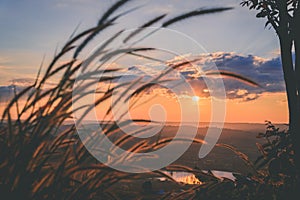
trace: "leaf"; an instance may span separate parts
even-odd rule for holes
[[[183,20],[188,18],[200,15],[210,14],[212,13],[221,12],[233,9],[232,7],[224,7],[222,8],[218,8],[206,9],[202,9],[202,8],[186,13],[173,18],[163,23],[162,27],[167,27],[175,23]]]
[[[129,39],[138,34],[142,31],[143,31],[143,29],[150,26],[155,23],[159,21],[166,16],[166,14],[162,14],[164,15],[161,15],[149,21],[137,29],[126,37],[123,41],[123,43],[129,42],[128,41]]]
[[[271,21],[269,19],[265,24],[264,28],[266,28],[270,23],[271,25]]]
[[[259,18],[263,18],[267,16],[268,14],[268,12],[264,10],[263,10],[257,14],[256,17]]]
[[[156,49],[154,48],[126,48],[122,49],[118,49],[111,52],[107,53],[104,55],[103,56],[100,60],[101,61],[106,61],[117,55],[126,54],[134,52],[145,51],[151,51]]]
[[[106,11],[98,22],[98,25],[103,24],[109,17],[110,16],[117,10],[127,3],[128,2],[131,0],[120,0],[118,1],[114,4]]]
[[[265,152],[263,147],[260,143],[256,143],[256,145],[258,149],[263,155],[263,156],[267,156],[266,152]]]
[[[254,81],[241,75],[228,71],[224,71],[224,70],[222,71],[211,71],[205,72],[205,75],[220,75],[231,78],[241,81],[249,85],[257,87],[263,87]]]

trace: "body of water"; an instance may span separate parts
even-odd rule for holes
[[[195,175],[195,174],[189,172],[171,171],[167,171],[163,172],[165,173],[173,178],[175,181],[187,184],[202,184],[201,180],[198,179]],[[236,178],[234,177],[232,172],[228,172],[222,171],[212,170],[213,175],[221,179],[223,178],[227,178],[231,180],[235,181]],[[164,181],[168,178],[162,177],[158,179],[162,180],[160,181]],[[208,171],[203,170],[203,172],[205,172],[206,173]]]

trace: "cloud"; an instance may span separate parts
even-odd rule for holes
[[[208,91],[212,89],[207,87],[207,82],[215,80],[215,77],[206,77],[206,82],[204,80],[202,71],[207,71],[212,69],[212,62],[220,70],[224,70],[236,73],[248,78],[254,81],[262,86],[262,88],[254,87],[235,79],[225,78],[223,80],[226,92],[227,99],[233,99],[243,101],[252,101],[258,98],[264,93],[272,93],[285,92],[285,87],[280,59],[279,55],[273,58],[264,58],[252,55],[243,55],[232,52],[217,52],[213,53],[208,53],[195,56],[188,55],[183,58],[191,60],[198,58],[197,62],[194,63],[194,66],[188,65],[176,71],[176,73],[172,72],[163,78],[174,80],[173,85],[177,87],[177,91],[182,90],[179,93],[183,95],[195,95],[203,97],[208,97],[211,95]],[[119,84],[136,81],[138,78],[142,77],[141,82],[148,82],[162,73],[167,67],[158,65],[154,66],[150,63],[147,65],[135,65],[119,73],[114,73],[114,75],[121,75],[120,79],[114,81],[114,83]],[[0,103],[12,97],[13,93],[12,87],[15,86],[18,91],[34,82],[34,79],[28,78],[24,78],[20,79],[10,80],[11,86],[0,86]],[[143,94],[157,94],[174,98],[174,94],[171,90],[167,89],[172,83],[161,87],[157,86],[150,89]],[[184,79],[186,80],[196,93],[190,94],[185,91],[189,90],[186,87],[179,84]],[[177,57],[172,61],[168,61],[174,63],[181,62]],[[213,89],[218,90],[218,88],[214,88]]]
[[[0,103],[3,103],[8,102],[14,97],[15,93],[18,93],[26,88],[25,86],[10,85],[8,86],[0,86]]]
[[[6,85],[0,86],[0,103],[4,103],[8,102],[17,94],[29,86],[34,85],[32,84],[36,81],[35,80],[34,78],[17,78],[15,79],[9,80],[9,85]],[[44,85],[43,89],[48,89],[52,86],[57,85],[53,82],[48,82]],[[34,89],[30,89],[21,99],[21,100],[27,97],[28,97],[28,95],[34,91]]]
[[[237,99],[243,101],[251,101],[257,99],[264,93],[268,93],[285,92],[285,87],[280,59],[279,55],[273,58],[267,58],[251,55],[244,55],[231,52],[217,52],[213,53],[208,53],[195,56],[188,55],[183,58],[191,60],[198,58],[193,67],[188,65],[180,70],[176,77],[173,73],[172,78],[178,78],[180,77],[186,79],[196,92],[198,96],[206,97],[210,96],[207,90],[212,88],[208,88],[203,78],[203,72],[215,69],[211,66],[215,66],[220,70],[224,70],[241,75],[250,79],[262,86],[262,88],[254,87],[246,84],[238,80],[224,77],[223,81],[228,99]],[[151,69],[144,66],[136,66],[129,68],[127,74],[122,77],[122,80],[132,81],[139,77],[144,76],[143,80],[145,81],[149,80],[156,75],[162,72],[162,66],[158,66],[154,69],[152,65]],[[181,61],[176,56],[174,59],[168,62],[177,63]],[[210,77],[208,76],[206,80],[213,81],[214,77]],[[162,95],[166,95],[166,91],[162,91]]]
[[[17,86],[21,85],[24,86],[28,86],[32,85],[35,81],[35,79],[31,78],[15,78],[17,79],[13,79],[9,81],[12,85],[16,85]]]
[[[5,65],[10,62],[9,58],[5,57],[0,57],[0,66],[3,65]]]
[[[226,91],[227,99],[238,99],[242,101],[251,101],[257,99],[261,94],[269,92],[270,93],[285,92],[285,87],[280,59],[279,55],[273,58],[269,59],[252,55],[243,55],[232,52],[216,52],[214,53],[203,54],[196,56],[191,56],[188,60],[199,59],[193,66],[188,66],[181,70],[181,75],[188,79],[193,79],[190,82],[196,90],[200,90],[202,95],[205,95],[205,90],[208,89],[203,79],[203,72],[211,70],[216,70],[211,66],[216,66],[218,70],[224,70],[241,75],[250,79],[262,86],[262,88],[254,87],[246,84],[238,80],[224,77],[223,81]],[[215,78],[207,76],[208,79],[212,80]],[[178,62],[177,58],[174,62]]]
[[[260,94],[267,92],[285,92],[285,87],[282,70],[281,61],[278,56],[274,58],[268,59],[256,56],[250,55],[242,55],[234,53],[219,52],[211,54],[212,60],[215,63],[219,70],[225,70],[237,73],[245,77],[249,78],[262,86],[262,88],[253,87],[248,85],[244,84],[237,80],[228,79],[224,79],[224,83],[226,88],[228,98],[240,98],[246,100],[253,100],[259,97]],[[241,95],[240,93],[241,90],[247,91]]]
[[[10,84],[8,85],[0,86],[0,103],[5,103],[10,101],[15,95],[16,94],[20,92],[30,85],[31,85],[34,83],[34,79],[30,78],[19,78],[17,79],[13,79],[9,81]],[[25,94],[24,98],[26,96]]]

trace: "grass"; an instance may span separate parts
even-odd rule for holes
[[[111,26],[115,26],[118,20],[125,17],[136,9],[131,9],[123,11],[129,0],[119,0],[106,11],[95,26],[76,34],[74,33],[52,60],[43,73],[43,66],[41,66],[34,83],[15,95],[5,109],[2,118],[0,130],[0,193],[8,199],[119,199],[111,188],[122,179],[131,181],[143,179],[152,176],[164,176],[171,180],[173,178],[159,170],[152,172],[137,174],[132,174],[118,171],[110,168],[94,159],[89,153],[78,137],[75,125],[64,125],[67,120],[73,119],[72,104],[84,98],[95,91],[86,90],[92,83],[103,84],[109,84],[120,77],[111,75],[112,72],[117,72],[121,70],[117,68],[106,69],[102,67],[118,56],[126,54],[152,60],[158,60],[147,55],[147,52],[157,50],[150,47],[139,47],[135,37],[143,33],[143,29],[138,29],[130,33],[125,37],[123,46],[119,48],[113,47],[113,41],[125,33],[123,29],[113,33],[109,39],[96,49],[93,54],[83,60],[80,59],[80,55],[95,38],[101,36],[101,32],[110,31]],[[163,81],[163,77],[172,71],[184,66],[194,61],[185,61],[181,63],[169,64],[165,61],[160,61],[170,67],[160,75],[149,82],[143,82],[139,79],[135,82],[128,82],[121,85],[112,85],[105,91],[99,91],[99,96],[93,105],[77,108],[84,110],[83,117],[95,106],[100,106],[108,99],[112,97],[114,90],[123,87],[127,88],[122,96],[128,101],[133,97],[138,97],[151,87]],[[166,194],[163,199],[197,198],[203,195],[203,191],[213,191],[212,188],[221,187],[234,187],[234,182],[227,180],[221,182],[209,173],[204,173],[200,170],[190,169],[184,166],[169,166],[165,169],[191,171],[199,177],[208,181],[203,185],[196,186],[178,194]],[[230,8],[217,8],[213,9],[199,9],[162,21],[168,16],[165,12],[142,24],[139,28],[145,28],[160,23],[159,27],[168,27],[173,24],[192,17],[229,10]],[[130,147],[131,152],[148,152],[168,144],[174,138],[164,138],[153,143],[143,140]],[[120,131],[117,121],[103,124],[103,134],[113,137]],[[221,75],[241,80],[252,85],[260,86],[254,82],[231,72],[222,71]],[[130,144],[132,137],[125,135],[115,141],[121,147]],[[87,71],[83,67],[96,60],[100,60],[100,66],[92,71]],[[46,87],[54,76],[58,81],[53,87]],[[73,88],[78,72],[79,74],[79,84],[75,92]],[[138,83],[139,87],[132,93],[129,89]],[[151,122],[143,119],[134,119],[133,122]],[[95,79],[95,75],[101,73],[105,75],[100,79]],[[217,72],[207,72],[207,75],[216,75]],[[130,122],[125,121],[121,126],[128,126]],[[225,145],[222,146],[237,152],[237,150]],[[25,97],[25,106],[20,106],[21,102]],[[80,80],[91,79],[88,84]],[[111,112],[110,107],[106,112],[107,117]],[[101,153],[113,155],[114,151]],[[112,162],[122,162],[122,160],[116,159]],[[245,155],[238,153],[246,161]],[[144,37],[151,37],[152,32]],[[193,142],[203,142],[195,139]],[[114,14],[121,10],[121,14]]]

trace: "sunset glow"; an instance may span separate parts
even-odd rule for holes
[[[219,69],[231,71],[249,78],[263,86],[262,88],[255,88],[238,81],[224,78],[227,100],[226,122],[257,122],[262,123],[266,120],[287,123],[287,107],[284,84],[275,32],[271,30],[263,30],[264,22],[256,19],[241,7],[237,7],[228,14],[223,13],[197,18],[198,26],[191,26],[187,23],[172,27],[173,29],[191,37],[203,46],[207,53],[192,54],[192,49],[184,44],[180,44],[185,55],[169,57],[166,59],[196,57],[200,58],[196,65],[201,67],[208,62],[214,62]],[[1,38],[0,57],[0,112],[2,113],[5,106],[13,94],[9,87],[14,84],[19,92],[26,86],[33,83],[44,54],[47,54],[43,64],[48,64],[56,46],[74,30],[79,21],[84,21],[84,24],[93,24],[96,16],[100,12],[96,8],[108,6],[109,2],[92,1],[87,8],[80,1],[68,2],[55,1],[56,3],[41,2],[35,10],[38,12],[33,12],[33,7],[21,2],[5,2],[0,11],[8,16],[0,19],[4,31]],[[192,110],[197,105],[201,112],[201,121],[210,121],[211,101],[210,91],[199,72],[188,67],[181,69],[178,73],[185,78],[192,87],[195,93],[189,94],[172,95],[170,91],[154,88],[139,100],[144,101],[152,95],[158,97],[131,111],[131,115],[140,118],[149,118],[149,110],[153,104],[161,104],[165,111],[167,120],[172,121],[180,121],[180,109]],[[142,76],[140,72],[144,70],[152,75],[151,69],[144,66],[151,66],[157,70],[158,64],[142,58],[136,59],[134,63],[127,55],[120,64],[115,66],[132,69],[133,73],[136,73],[136,77]],[[134,15],[127,19],[127,24],[137,24],[152,13],[140,9]],[[174,4],[168,0],[161,3],[171,10],[176,10],[186,7],[182,2]],[[97,112],[97,116],[101,119],[105,109],[110,106],[107,100]],[[215,5],[229,6],[237,2],[229,0],[225,2],[214,1]],[[14,27],[10,29],[9,23],[16,19],[22,18],[27,15],[30,19],[21,23],[16,20],[12,23]],[[161,10],[164,6],[157,6],[152,0],[148,5],[155,10]],[[150,56],[165,59],[166,55],[160,52]],[[183,99],[184,105],[182,109],[178,104],[177,98]],[[10,12],[15,6],[23,8],[15,13]],[[156,43],[164,43],[166,39],[162,38]],[[22,39],[15,34],[22,31]],[[201,1],[202,6],[212,3]],[[42,12],[47,13],[39,17],[35,16]],[[59,19],[59,15],[64,15],[64,21]],[[53,83],[57,82],[57,77],[53,77]],[[175,42],[170,42],[170,47],[174,46]],[[42,21],[47,21],[47,25],[43,25]],[[242,29],[246,34],[239,34]],[[103,35],[104,39],[111,35]],[[159,114],[151,113],[159,118]],[[197,4],[195,0],[191,4]],[[75,9],[77,14],[73,14]],[[80,16],[85,16],[84,20]],[[29,28],[22,29],[25,26]],[[214,25],[210,26],[213,21]]]

